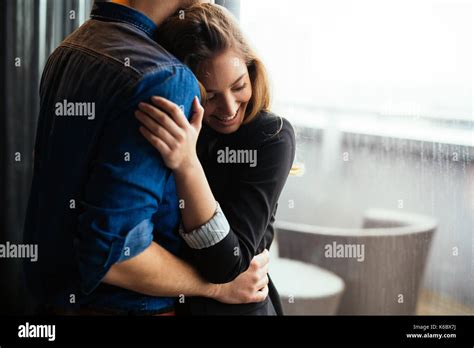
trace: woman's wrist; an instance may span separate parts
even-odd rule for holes
[[[202,169],[201,165],[197,156],[198,155],[194,155],[187,161],[183,161],[183,163],[178,167],[174,170],[175,175],[182,177],[184,177],[193,173],[194,171]]]

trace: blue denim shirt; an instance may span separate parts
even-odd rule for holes
[[[98,308],[108,308],[127,312],[158,312],[173,306],[174,298],[148,296],[102,283],[102,279],[113,264],[139,254],[154,240],[175,255],[181,246],[178,235],[179,207],[173,176],[157,152],[138,131],[139,125],[133,114],[139,102],[148,100],[152,95],[160,95],[182,106],[187,117],[191,115],[192,99],[200,94],[197,82],[191,71],[154,41],[157,26],[144,15],[130,8],[111,3],[96,3],[89,20],[62,42],[49,58],[43,72],[40,89],[40,111],[35,148],[34,173],[24,231],[25,243],[38,243],[39,257],[37,262],[25,262],[25,272],[27,285],[39,304],[69,307],[85,304]]]

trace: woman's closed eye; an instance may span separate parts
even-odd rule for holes
[[[243,83],[242,85],[234,87],[232,89],[233,92],[237,92],[241,91],[247,87],[247,83]],[[216,94],[215,92],[207,92],[207,94],[206,98],[209,102],[209,100],[213,100],[215,98]]]
[[[247,85],[247,83],[243,83],[242,85],[234,87],[232,90],[235,91],[240,91],[244,89]]]

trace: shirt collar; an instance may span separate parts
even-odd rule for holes
[[[157,29],[157,25],[149,18],[140,12],[129,7],[109,2],[95,2],[91,12],[91,18],[101,20],[124,22],[134,26],[143,31],[149,36],[152,37]]]

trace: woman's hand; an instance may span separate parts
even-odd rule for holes
[[[198,161],[196,151],[196,145],[199,133],[201,129],[204,110],[196,96],[193,101],[193,115],[189,123],[180,107],[165,98],[155,96],[151,98],[153,105],[146,103],[140,103],[135,115],[142,125],[139,129],[143,135],[160,153],[166,165],[175,172],[181,172],[194,165]]]
[[[152,105],[144,103],[139,103],[139,110],[134,114],[142,124],[140,131],[147,140],[158,150],[167,166],[173,170],[178,197],[186,203],[182,208],[181,212],[183,225],[186,231],[190,231],[204,224],[212,218],[216,210],[216,201],[209,186],[203,169],[196,154],[196,145],[202,122],[204,111],[196,96],[193,102],[193,115],[189,123],[180,108],[175,104],[161,97],[152,97]]]

